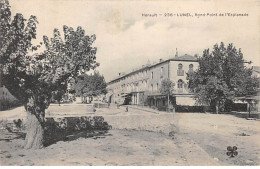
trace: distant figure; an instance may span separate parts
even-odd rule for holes
[[[119,104],[117,104],[117,109],[119,109]]]
[[[249,105],[248,110],[249,116],[247,117],[251,118],[250,114],[251,112],[251,107],[252,109],[251,104],[251,102],[249,102]]]
[[[169,112],[173,112],[174,107],[173,106],[171,103],[169,106],[169,111],[168,109]]]
[[[126,112],[128,112],[128,105],[126,108]]]

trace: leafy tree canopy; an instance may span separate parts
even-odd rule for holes
[[[243,56],[241,49],[237,50],[231,43],[226,48],[223,42],[219,45],[215,44],[212,52],[208,51],[210,49],[204,50],[203,55],[199,60],[199,67],[197,71],[188,75],[189,84],[189,88],[194,92],[199,103],[208,105],[212,106],[223,107],[227,101],[230,101],[236,97],[248,95],[256,93],[258,82],[256,79],[251,77],[252,73],[251,69],[245,67]]]
[[[165,95],[169,95],[173,94],[174,90],[174,88],[175,84],[169,79],[163,79],[161,83],[161,85],[160,90],[159,88],[161,94]]]
[[[58,29],[54,29],[52,39],[44,35],[42,44],[34,46],[31,41],[36,38],[36,30],[38,22],[36,16],[31,16],[27,21],[22,14],[16,14],[12,20],[11,17],[11,13],[8,0],[0,0],[0,40],[0,58],[1,77],[2,85],[6,86],[10,92],[23,102],[28,114],[34,117],[29,119],[31,120],[35,118],[39,121],[34,121],[29,133],[26,136],[27,143],[26,147],[29,148],[34,146],[39,147],[40,144],[33,142],[41,140],[38,136],[35,136],[36,131],[33,131],[33,128],[38,131],[42,131],[42,128],[36,124],[44,125],[45,110],[50,104],[52,93],[65,86],[68,78],[75,78],[81,73],[94,69],[99,65],[96,61],[96,48],[92,46],[96,39],[95,35],[90,36],[86,35],[84,29],[78,26],[76,30],[67,26],[63,26],[63,37]],[[35,52],[43,43],[45,47],[45,51],[39,54]],[[33,52],[34,50],[34,54],[28,54]]]
[[[97,72],[93,72],[95,73],[90,75],[85,74],[80,76],[77,78],[77,82],[75,86],[76,92],[77,95],[84,96],[96,96],[101,94],[105,94],[107,93],[106,88],[107,85],[106,84],[104,77]]]

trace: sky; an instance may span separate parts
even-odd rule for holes
[[[224,1],[220,0],[201,0],[191,1],[187,0],[181,1],[177,0],[171,1],[99,1],[73,0],[10,0],[12,15],[16,13],[21,13],[28,19],[30,15],[34,15],[38,18],[39,24],[37,28],[37,39],[35,43],[41,41],[43,35],[51,36],[54,28],[62,30],[63,24],[72,27],[82,26],[88,35],[96,34],[97,38],[93,46],[97,47],[97,61],[101,64],[97,69],[105,78],[107,82],[117,76],[119,72],[129,72],[149,62],[158,62],[160,58],[167,59],[174,56],[177,48],[179,56],[186,54],[193,55],[198,54],[200,57],[205,49],[212,49],[214,44],[222,42],[226,44],[233,43],[237,48],[241,48],[245,60],[252,61],[252,65],[260,66],[260,14],[259,10],[260,0],[228,0]],[[249,15],[240,17],[226,16],[209,16],[195,17],[195,13],[199,14],[240,13]],[[171,13],[176,14],[189,13],[194,17],[164,17],[164,13]],[[143,14],[157,14],[157,17],[144,17]]]

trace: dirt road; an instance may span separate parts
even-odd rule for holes
[[[22,143],[22,139],[16,139],[8,141],[0,141],[1,149],[1,165],[217,165],[219,164],[210,158],[207,153],[193,143],[188,143],[179,138],[175,140],[161,133],[144,131],[126,130],[111,130],[106,135],[87,138],[80,138],[76,140],[68,142],[59,142],[43,149],[37,150],[25,150],[20,147]],[[206,160],[201,161],[198,157],[202,157]],[[189,149],[184,149],[184,146]]]
[[[9,133],[5,130],[1,130],[0,137],[0,147],[1,165],[260,165],[259,160],[260,146],[258,142],[260,139],[260,121],[252,120],[248,120],[228,115],[219,114],[183,113],[152,113],[131,109],[127,113],[122,109],[111,108],[98,111],[94,115],[103,115],[105,119],[114,128],[107,133],[88,137],[80,137],[66,141],[60,141],[45,148],[40,150],[25,150],[21,148],[24,136],[19,136],[14,133]],[[227,146],[238,146],[238,155],[233,158],[226,156]],[[63,112],[55,112],[58,108],[52,106],[48,113],[61,114]],[[82,107],[78,107],[75,114],[80,113]],[[10,113],[13,117],[18,117],[14,113]],[[69,109],[65,107],[63,109],[68,111]]]

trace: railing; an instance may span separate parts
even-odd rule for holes
[[[184,87],[185,88],[177,88],[175,92],[173,93],[177,93],[178,95],[178,93],[181,94],[186,94],[190,93],[190,90],[189,89]]]
[[[180,76],[184,76],[184,70],[180,69],[178,70],[177,71],[177,75]]]
[[[189,69],[188,72],[188,74],[192,74],[194,71],[191,69]]]
[[[184,93],[184,89],[183,88],[179,88],[175,91],[178,93]]]

